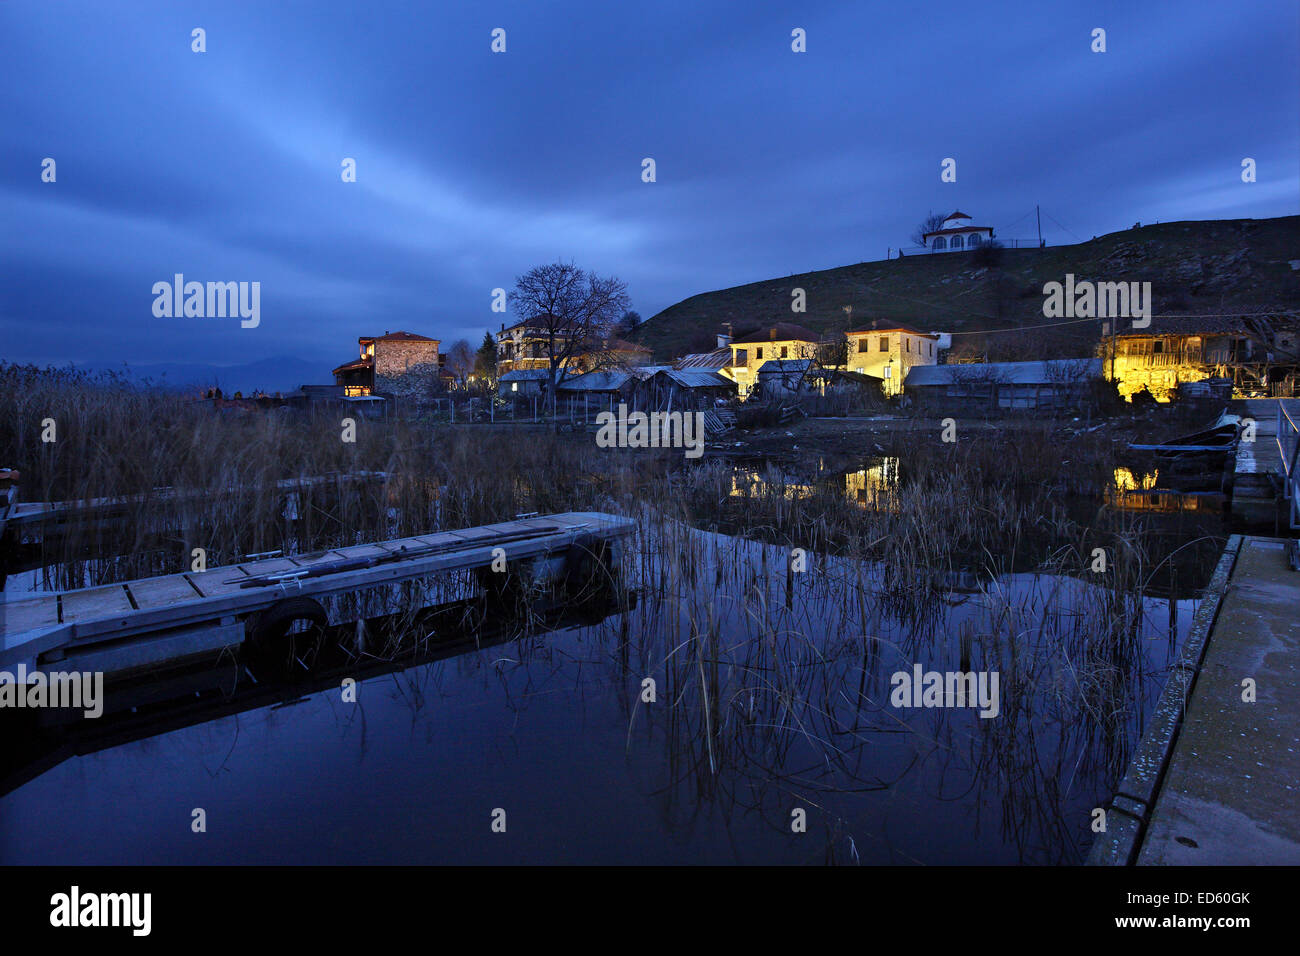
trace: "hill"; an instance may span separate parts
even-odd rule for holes
[[[246,396],[259,389],[268,393],[292,391],[305,383],[332,383],[333,378],[327,365],[289,357],[276,357],[239,365],[219,366],[197,363],[169,363],[128,366],[102,363],[89,363],[81,366],[89,371],[108,370],[119,372],[136,381],[148,381],[158,388],[192,391],[217,385],[228,395],[240,390]]]
[[[987,355],[990,361],[1089,355],[1100,333],[1100,322],[1034,329],[1052,321],[1043,317],[1043,284],[1073,273],[1078,281],[1151,281],[1155,315],[1185,315],[1282,311],[1300,309],[1300,273],[1289,263],[1300,260],[1300,215],[1279,218],[1170,222],[1108,234],[1083,243],[1039,249],[1001,249],[991,258],[980,251],[924,255],[870,262],[762,281],[692,296],[656,314],[639,327],[636,337],[661,360],[715,347],[715,334],[730,322],[736,333],[781,321],[796,322],[824,335],[872,323],[904,323],[929,331],[955,332],[954,349],[959,353]],[[806,290],[806,313],[791,313],[792,289]],[[1021,330],[995,334],[988,330]]]

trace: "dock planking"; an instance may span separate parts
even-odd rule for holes
[[[512,562],[563,553],[590,534],[611,541],[633,533],[632,519],[598,513],[566,513],[346,547],[300,556],[271,557],[255,561],[66,592],[40,594],[0,606],[0,634],[4,639],[0,665],[66,647],[76,647],[138,635],[143,639],[168,630],[245,617],[268,608],[287,596],[322,597],[390,584],[429,574],[487,565],[496,546],[505,548]],[[315,577],[297,577],[246,587],[250,579],[316,569]],[[359,566],[331,568],[333,562],[360,562]]]

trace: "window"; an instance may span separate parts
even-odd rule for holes
[[[959,249],[963,248],[963,240],[961,235],[956,235],[951,238],[950,248],[955,249]]]
[[[748,363],[747,354],[747,350],[743,349],[738,349],[734,351],[734,364],[739,367],[747,367]]]
[[[904,336],[905,351],[910,352],[910,339],[905,338]]]
[[[982,240],[979,234],[971,234],[968,238],[968,246],[973,247],[980,245]]]
[[[1153,354],[1161,354],[1164,350],[1164,344],[1165,344],[1163,340],[1155,340],[1153,344]]]
[[[756,360],[763,360],[763,348],[756,348]]]
[[[889,340],[887,336],[881,336],[879,340],[879,350],[883,353],[889,351]]]
[[[869,339],[865,337],[858,339],[858,353],[865,353],[869,352]]]
[[[934,354],[934,345],[933,341],[929,341],[929,349],[928,353],[931,358]]]
[[[788,354],[788,347],[782,346],[780,349],[780,358],[786,358]]]
[[[936,250],[943,250],[947,248],[945,237],[940,236],[933,239],[932,248]]]

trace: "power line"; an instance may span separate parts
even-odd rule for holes
[[[1063,225],[1048,213],[1044,214],[1060,228],[1067,232],[1076,239],[1076,240],[1081,243],[1085,241],[1071,230]]]
[[[995,334],[1005,332],[1014,332],[1091,322],[1107,321],[1110,317],[1093,317],[1054,323],[1000,329],[956,331],[946,334],[953,335]],[[1190,315],[1182,314],[1153,314],[1147,318],[1188,318],[1192,319],[1225,317],[1234,318],[1287,315],[1296,315],[1300,313],[1285,310],[1279,311],[1248,313],[1222,313],[1218,314],[1200,313]]]

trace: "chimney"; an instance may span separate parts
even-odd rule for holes
[[[770,337],[771,341],[777,341],[777,328],[773,326],[770,330]]]
[[[732,334],[719,332],[717,335],[717,348],[720,349],[727,347],[732,343]]]

